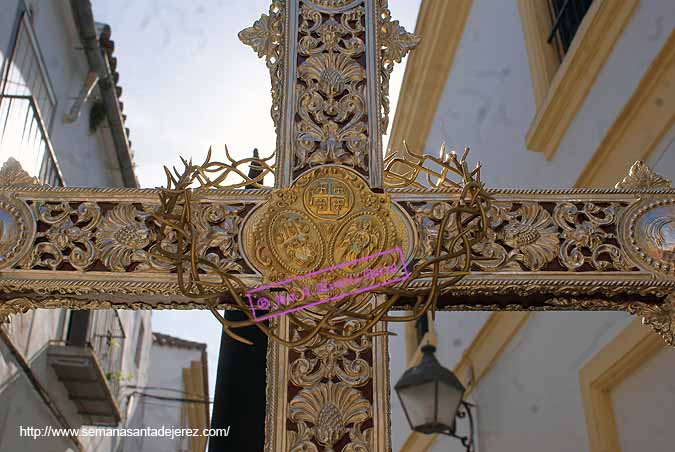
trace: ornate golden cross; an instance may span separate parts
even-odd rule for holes
[[[430,310],[623,310],[643,317],[670,345],[675,345],[675,192],[669,183],[638,162],[616,189],[532,190],[487,190],[480,180],[480,168],[469,169],[466,159],[443,151],[437,158],[410,151],[383,161],[382,140],[389,116],[388,83],[392,69],[419,41],[390,18],[386,0],[274,0],[269,12],[239,36],[266,61],[272,80],[272,115],[277,133],[276,164],[267,159],[254,160],[263,173],[252,180],[243,175],[253,159],[196,165],[186,161],[183,172],[168,172],[166,189],[108,189],[54,188],[38,184],[12,161],[5,164],[0,175],[0,318],[35,308],[212,309],[227,307],[249,313],[249,322],[221,322],[234,338],[238,326],[257,324],[273,339],[268,361],[267,452],[317,450],[349,452],[389,450],[388,363],[385,322],[415,318]],[[399,284],[277,318],[268,327],[255,322],[244,298],[246,290],[397,247],[403,251],[411,277]],[[264,175],[274,172],[275,189],[261,187]],[[240,183],[226,185],[228,176],[240,176]],[[396,309],[413,312],[396,318]]]

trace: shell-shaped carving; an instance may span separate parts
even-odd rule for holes
[[[361,65],[352,58],[346,55],[339,53],[328,53],[310,57],[299,67],[298,71],[299,77],[308,82],[313,81],[317,83],[319,90],[328,97],[333,98],[344,92],[348,83],[354,82],[358,82],[365,79],[365,71]]]
[[[294,397],[289,406],[289,418],[295,422],[307,422],[313,424],[316,440],[320,443],[330,448],[342,438],[348,425],[361,423],[368,419],[372,416],[372,408],[370,402],[362,397],[361,393],[345,384],[329,382],[320,384],[308,389],[303,389]]]

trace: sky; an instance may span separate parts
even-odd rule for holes
[[[123,89],[122,100],[132,143],[137,176],[142,187],[158,187],[164,184],[163,165],[180,165],[180,157],[203,159],[209,147],[213,148],[214,160],[224,159],[225,143],[235,159],[248,157],[255,146],[263,157],[274,152],[275,138],[273,125],[269,112],[271,105],[269,73],[263,60],[238,40],[237,32],[249,26],[269,9],[270,0],[92,0],[95,20],[111,25],[120,79],[119,84]],[[207,311],[176,311],[153,311],[152,330],[186,339],[208,344],[210,395],[213,399],[221,330],[218,321]],[[388,0],[392,16],[409,31],[414,31],[420,0]],[[392,121],[406,61],[394,70],[391,81]]]

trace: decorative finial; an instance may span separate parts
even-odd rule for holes
[[[420,37],[407,31],[400,24],[398,20],[391,20],[390,12],[385,3],[379,18],[380,22],[379,33],[379,38],[382,51],[382,69],[381,73],[382,81],[382,88],[381,99],[383,112],[382,113],[382,128],[383,134],[387,130],[389,122],[390,103],[389,98],[389,83],[390,77],[396,63],[400,63],[405,56],[418,45],[420,41]]]
[[[244,29],[238,35],[241,42],[253,48],[259,58],[265,58],[267,66],[270,72],[271,80],[272,105],[271,114],[277,132],[281,115],[281,103],[283,84],[283,61],[282,49],[284,42],[284,17],[285,12],[283,3],[278,0],[274,0],[269,10],[269,15],[264,14],[250,27]]]
[[[652,171],[643,161],[636,161],[631,167],[628,175],[620,182],[616,184],[615,188],[622,189],[635,189],[639,190],[654,189],[672,189],[672,182],[668,180]]]
[[[14,158],[10,157],[3,165],[0,171],[0,185],[36,185],[41,183],[39,181],[36,177],[32,177],[22,168],[20,163]]]

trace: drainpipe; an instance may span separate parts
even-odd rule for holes
[[[137,188],[138,184],[133,170],[129,144],[117,95],[116,88],[109,65],[100,48],[90,0],[70,0],[71,7],[79,32],[89,66],[92,71],[98,74],[99,81],[98,83],[108,120],[110,124],[112,137],[119,162],[125,187]]]

